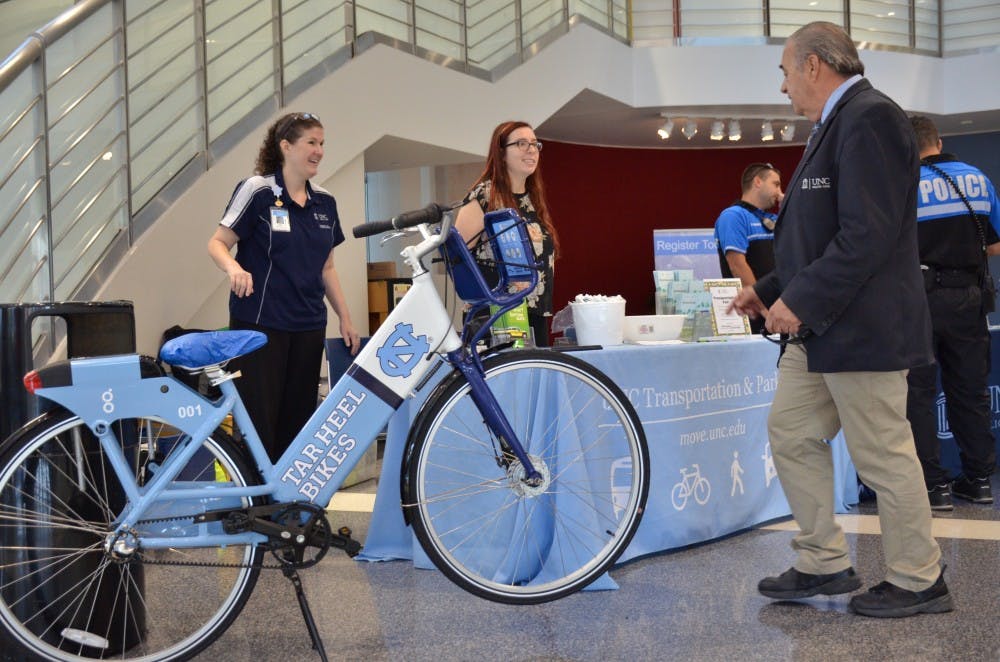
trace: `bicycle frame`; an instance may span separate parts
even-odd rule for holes
[[[410,397],[442,353],[470,381],[475,402],[503,445],[523,463],[528,479],[539,477],[486,384],[477,353],[464,346],[421,259],[448,241],[461,243],[456,231],[452,238],[450,217],[442,224],[441,235],[432,233],[425,223],[417,226],[424,240],[402,252],[414,273],[411,287],[275,464],[271,463],[232,381],[235,376],[214,365],[205,372],[223,394],[215,403],[170,377],[141,377],[140,357],[133,355],[71,360],[69,385],[37,388],[36,394],[58,403],[81,418],[95,434],[125,488],[129,506],[115,526],[118,534],[129,534],[143,521],[142,547],[149,549],[264,542],[264,536],[255,532],[223,534],[220,522],[198,522],[197,515],[210,510],[243,507],[245,498],[267,496],[278,502],[311,502],[325,507],[393,413]],[[231,411],[264,481],[261,485],[241,487],[205,482],[177,488],[176,476]],[[188,436],[141,487],[134,481],[134,472],[110,424],[113,420],[156,416]],[[145,520],[194,516],[196,524],[162,526],[157,536]],[[502,303],[515,305],[527,294],[523,292]]]

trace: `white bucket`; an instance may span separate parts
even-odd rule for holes
[[[572,302],[571,305],[577,341],[578,345],[619,345],[623,343],[623,329],[625,314],[625,300],[614,300],[612,301]]]

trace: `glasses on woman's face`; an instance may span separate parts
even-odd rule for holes
[[[516,146],[521,152],[527,152],[530,147],[534,147],[538,152],[542,151],[543,145],[540,141],[530,141],[526,139],[520,139],[506,144],[505,147]]]

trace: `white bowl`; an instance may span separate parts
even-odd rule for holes
[[[685,315],[646,315],[642,316],[626,316],[624,320],[623,333],[625,342],[632,343],[643,341],[658,341],[675,340],[679,338],[683,325]]]

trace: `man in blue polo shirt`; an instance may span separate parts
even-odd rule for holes
[[[776,206],[782,199],[780,172],[768,163],[753,163],[745,168],[741,177],[742,195],[741,199],[723,211],[715,222],[715,238],[717,242],[721,273],[726,278],[739,277],[744,287],[749,287],[774,269],[773,232],[776,216],[768,211]],[[752,330],[756,333],[763,325],[763,318],[751,319]]]
[[[998,242],[994,231],[1000,231],[1000,205],[993,185],[980,170],[942,152],[942,142],[932,121],[925,117],[911,117],[922,159],[917,200],[917,224],[920,259],[933,327],[933,350],[938,363],[915,368],[909,371],[907,410],[932,509],[953,510],[952,495],[977,503],[993,503],[990,478],[996,466],[996,449],[991,427],[990,397],[987,388],[990,365],[990,338],[986,318],[987,306],[992,304],[992,295],[984,292],[987,247]],[[940,462],[936,401],[938,369],[945,397],[948,424],[961,452],[962,474],[951,482]]]

